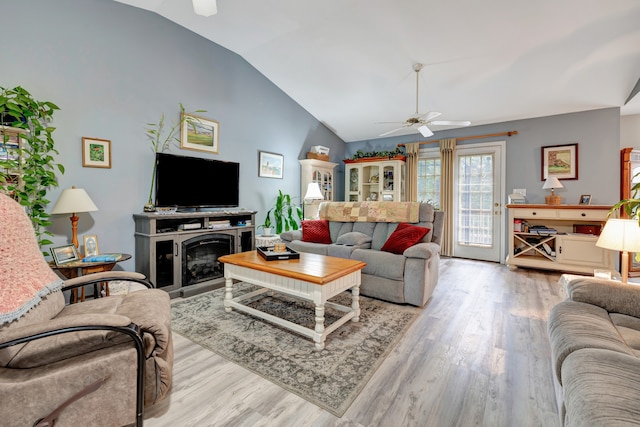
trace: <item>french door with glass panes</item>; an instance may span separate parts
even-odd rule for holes
[[[503,251],[503,241],[504,225],[502,219],[504,186],[503,167],[505,163],[505,143],[501,142],[457,146],[454,158],[454,210],[453,255],[457,257],[500,262]]]

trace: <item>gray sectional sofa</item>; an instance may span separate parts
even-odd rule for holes
[[[313,243],[302,241],[302,231],[283,232],[279,237],[292,249],[299,252],[312,253],[363,261],[367,264],[362,273],[360,294],[396,303],[405,303],[421,307],[429,300],[438,281],[440,253],[440,243],[443,229],[444,213],[437,211],[429,204],[421,203],[419,207],[418,222],[411,224],[428,228],[432,230],[418,243],[408,248],[401,255],[380,250],[399,223],[394,222],[346,221],[329,221],[331,243]],[[323,202],[338,204],[347,202]]]
[[[561,280],[567,289],[568,299],[555,306],[550,313],[548,330],[551,346],[557,395],[562,426],[640,426],[640,331],[640,286],[610,280],[564,275]]]

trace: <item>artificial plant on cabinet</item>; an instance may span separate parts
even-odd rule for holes
[[[154,212],[155,208],[153,200],[153,194],[157,164],[155,157],[157,153],[162,153],[169,149],[172,142],[179,144],[180,142],[179,136],[181,127],[184,122],[192,123],[198,120],[189,115],[185,115],[185,109],[182,103],[179,104],[180,112],[180,118],[178,122],[171,124],[167,132],[165,134],[165,116],[163,112],[160,119],[157,123],[147,123],[146,134],[151,144],[151,149],[154,154],[154,163],[153,167],[148,201],[144,207],[144,212]],[[199,113],[206,112],[206,110],[197,110],[193,113]]]

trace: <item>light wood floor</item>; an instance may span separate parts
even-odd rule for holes
[[[148,408],[145,417],[145,426],[314,426],[418,426],[422,427],[475,426],[538,426],[553,427],[559,425],[555,400],[546,322],[550,308],[565,296],[557,283],[560,274],[526,269],[511,271],[503,265],[458,259],[442,259],[439,283],[432,298],[418,318],[341,419],[176,334],[173,388],[169,396],[156,406]]]

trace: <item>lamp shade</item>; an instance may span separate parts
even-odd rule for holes
[[[71,187],[71,189],[64,189],[55,204],[51,212],[53,214],[67,214],[83,212],[89,212],[98,211],[97,207],[84,189]]]
[[[208,17],[217,14],[217,0],[192,0],[194,11],[197,15]]]
[[[597,247],[625,252],[640,252],[640,226],[637,219],[609,219],[606,223],[596,243]]]
[[[564,188],[560,181],[554,176],[549,176],[546,180],[542,188],[545,189],[553,189]]]
[[[322,195],[319,185],[315,182],[311,182],[313,183],[309,183],[307,189],[306,193],[304,197],[305,200],[320,200],[324,199],[323,193]]]

